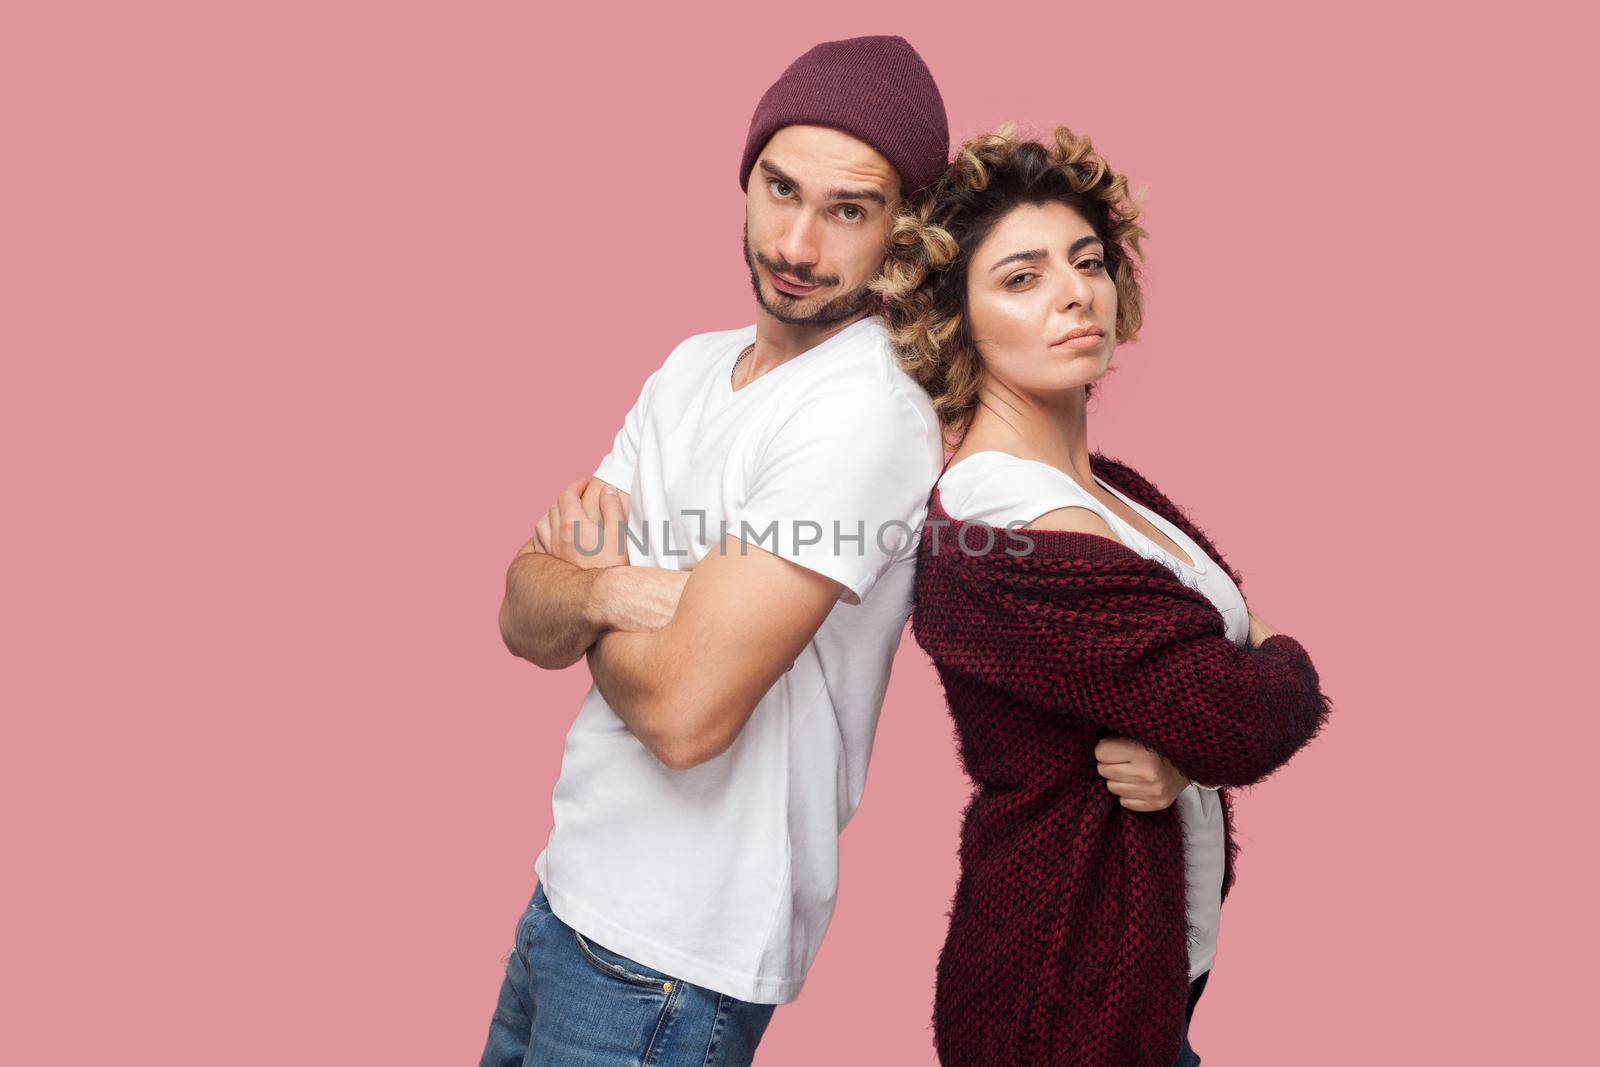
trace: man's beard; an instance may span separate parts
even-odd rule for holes
[[[868,284],[829,300],[807,315],[799,316],[792,314],[792,307],[808,297],[790,297],[778,290],[776,304],[769,302],[764,292],[756,265],[757,261],[767,269],[791,276],[806,284],[837,284],[838,278],[817,278],[810,275],[810,268],[793,267],[783,262],[773,262],[750,247],[747,225],[742,240],[744,257],[750,272],[753,291],[760,306],[777,321],[790,325],[822,327],[836,325],[857,315],[873,299]]]

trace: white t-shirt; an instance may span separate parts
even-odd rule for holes
[[[685,771],[670,770],[637,740],[592,684],[569,734],[553,799],[554,829],[535,866],[556,916],[606,947],[679,979],[747,1001],[776,1004],[796,999],[834,911],[838,880],[838,836],[861,800],[872,743],[891,665],[911,609],[917,538],[943,457],[937,419],[925,392],[899,368],[879,320],[867,317],[735,391],[729,379],[737,356],[755,337],[755,328],[699,335],[682,342],[650,377],[595,476],[630,492],[630,563],[686,570],[720,546],[723,531],[841,582],[847,589],[794,665],[763,697],[732,747],[714,759]]]
[[[1229,640],[1242,647],[1249,638],[1248,608],[1234,581],[1192,539],[1163,517],[1097,477],[1097,483],[1122,500],[1179,546],[1192,562],[1183,562],[1138,530],[1064,472],[1044,462],[1016,457],[1000,451],[979,451],[951,465],[938,480],[941,504],[953,518],[1004,528],[1009,523],[1026,524],[1051,511],[1072,506],[1085,507],[1101,515],[1122,543],[1143,557],[1165,564],[1181,581],[1208,597],[1222,615]],[[1215,788],[1192,783],[1176,799],[1184,832],[1188,921],[1194,932],[1189,944],[1191,981],[1207,971],[1214,963],[1219,925],[1225,850],[1225,825]]]

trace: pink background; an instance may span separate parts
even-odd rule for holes
[[[785,63],[816,41],[869,32],[906,33],[939,78],[958,139],[1011,119],[1082,129],[1148,196],[1150,318],[1094,409],[1091,442],[1141,468],[1194,513],[1245,576],[1251,606],[1310,647],[1337,708],[1328,734],[1240,803],[1242,866],[1192,1040],[1209,1064],[1574,1062],[1593,1040],[1593,545],[1592,456],[1594,222],[1589,35],[1540,4],[1416,13],[1391,5],[1000,6],[818,4],[549,14],[511,3],[56,4],[9,9],[0,30],[5,491],[5,1023],[0,1058],[6,1063],[476,1063],[514,924],[532,888],[564,735],[588,676],[541,672],[504,652],[494,623],[505,564],[564,481],[590,473],[643,379],[682,336],[750,321],[736,165],[751,108]],[[845,834],[839,911],[800,1001],[776,1013],[760,1064],[931,1064],[929,1014],[965,786],[931,667],[907,638],[890,688],[864,804]]]

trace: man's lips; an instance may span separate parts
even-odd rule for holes
[[[807,296],[823,287],[818,284],[805,284],[769,269],[775,288],[789,295],[802,297]]]

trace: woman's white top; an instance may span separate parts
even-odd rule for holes
[[[1098,484],[1124,502],[1182,548],[1192,562],[1184,563],[1115,513],[1065,472],[1041,461],[1020,458],[1000,451],[979,451],[946,468],[938,483],[942,507],[954,518],[1003,528],[1009,523],[1024,525],[1051,511],[1066,507],[1084,507],[1100,515],[1122,543],[1143,557],[1165,564],[1183,583],[1205,595],[1223,616],[1228,638],[1240,647],[1248,641],[1249,617],[1245,602],[1235,583],[1192,539],[1163,517],[1096,477]],[[1225,834],[1220,802],[1213,788],[1192,783],[1176,799],[1184,832],[1187,888],[1187,919],[1192,931],[1189,947],[1191,981],[1211,968],[1215,958],[1224,870]]]

